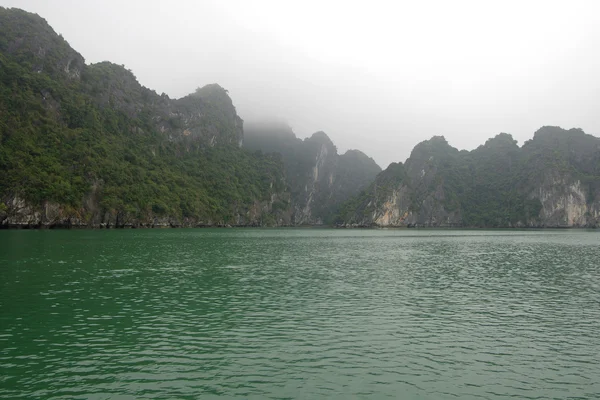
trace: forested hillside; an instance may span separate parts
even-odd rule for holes
[[[406,163],[394,163],[379,175],[370,187],[346,203],[336,218],[336,223],[341,225],[481,227],[594,227],[600,225],[600,139],[586,134],[580,129],[563,130],[557,127],[543,127],[520,148],[510,134],[500,134],[473,151],[460,151],[450,146],[443,137],[435,137],[416,146]]]
[[[600,139],[577,129],[566,130],[556,127],[542,127],[521,148],[510,134],[501,133],[473,151],[458,151],[440,135],[416,145],[406,163],[393,163],[383,172],[375,161],[356,149],[339,155],[336,147],[324,131],[300,140],[287,124],[269,121],[244,125],[226,90],[216,84],[207,85],[182,98],[173,99],[142,86],[130,70],[107,61],[90,65],[38,15],[0,6],[0,227],[53,227],[252,226],[333,224],[342,226],[521,227],[595,227],[600,225]]]
[[[141,86],[132,73],[123,67],[108,62],[86,65],[82,57],[40,17],[20,10],[0,8],[0,172],[0,221],[3,225],[48,226],[62,225],[123,226],[245,224],[286,223],[285,209],[289,203],[281,161],[276,156],[255,154],[242,149],[243,126],[225,90],[217,85],[208,85],[181,99],[174,100]]]

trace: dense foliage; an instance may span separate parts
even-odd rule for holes
[[[0,8],[0,172],[0,198],[6,201],[16,197],[40,208],[47,201],[61,204],[64,213],[88,222],[92,213],[113,215],[143,221],[159,216],[228,223],[238,214],[243,213],[257,201],[270,201],[271,195],[285,190],[281,160],[276,156],[257,154],[241,149],[237,139],[217,142],[216,137],[235,137],[242,124],[225,91],[216,85],[210,85],[181,100],[173,101],[139,85],[131,72],[110,62],[86,66],[82,58],[39,17],[19,10]],[[189,108],[202,110],[202,119],[190,122],[186,115]]]
[[[435,212],[424,208],[424,204],[434,203],[445,211],[460,217],[452,224],[473,227],[502,227],[535,224],[539,217],[542,206],[539,195],[531,191],[549,181],[551,185],[570,185],[577,181],[582,183],[588,195],[588,202],[594,201],[600,193],[600,140],[576,128],[568,131],[555,127],[544,127],[537,132],[532,140],[519,147],[510,134],[501,133],[473,151],[459,151],[449,145],[443,137],[435,137],[416,146],[405,164],[393,164],[380,174],[371,186],[344,204],[335,219],[336,223],[369,223],[375,211],[381,210],[383,204],[401,189],[403,194],[408,197],[408,211],[416,215]]]
[[[383,173],[373,160],[355,149],[340,155],[328,136],[321,131],[304,140],[298,139],[287,124],[269,122],[250,126],[244,139],[242,123],[226,90],[213,83],[175,101],[140,85],[131,71],[109,62],[88,65],[41,17],[20,10],[0,8],[0,227],[10,218],[27,222],[53,209],[56,225],[76,220],[83,224],[152,225],[159,219],[187,225],[210,224],[310,224],[314,223],[371,224],[381,210],[393,204],[403,216],[395,215],[396,221],[412,215],[412,224],[481,227],[534,226],[544,209],[541,193],[559,198],[562,189],[566,197],[587,196],[582,202],[596,205],[579,208],[593,224],[600,223],[600,140],[578,129],[542,128],[520,148],[509,134],[500,134],[473,151],[457,151],[440,136],[416,145],[406,163],[392,163]],[[565,221],[564,205],[552,205],[555,221]]]

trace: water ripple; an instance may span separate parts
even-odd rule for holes
[[[0,398],[76,399],[225,398],[319,398],[518,399],[600,398],[600,233],[579,231],[377,231],[236,229],[222,230],[0,232]]]

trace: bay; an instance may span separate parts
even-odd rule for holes
[[[0,231],[0,398],[57,399],[335,398],[474,399],[534,398],[539,399],[600,399],[600,232],[580,230],[419,230],[248,229],[170,229],[164,230],[130,230]]]

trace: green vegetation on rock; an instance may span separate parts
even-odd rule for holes
[[[600,140],[577,129],[565,130],[555,127],[544,127],[535,133],[534,138],[520,147],[510,134],[501,133],[473,151],[459,151],[449,145],[443,137],[435,137],[416,146],[405,164],[393,164],[380,174],[370,187],[344,204],[335,219],[337,224],[346,225],[498,227],[553,226],[597,226],[600,222]]]
[[[178,100],[142,87],[129,69],[109,62],[86,65],[83,58],[39,16],[18,9],[0,9],[0,226],[154,226],[335,224],[345,226],[557,227],[600,225],[600,140],[577,129],[566,130],[556,127],[543,127],[520,148],[510,134],[501,133],[473,151],[458,151],[440,135],[416,145],[406,163],[393,163],[384,171],[361,151],[351,150],[341,155],[326,133],[318,132],[301,141],[285,123],[263,122],[244,126],[226,90],[216,84],[207,85]]]
[[[241,148],[242,124],[226,91],[217,85],[209,85],[182,99],[172,100],[141,86],[129,70],[107,62],[87,66],[81,57],[38,16],[14,9],[0,8],[0,169],[0,196],[3,205],[0,216],[4,223],[29,224],[137,225],[258,224],[268,219],[274,223],[282,223],[282,204],[289,202],[280,159],[276,156],[252,153]],[[56,209],[56,216],[47,215],[49,205]],[[276,199],[278,211],[271,209]]]

